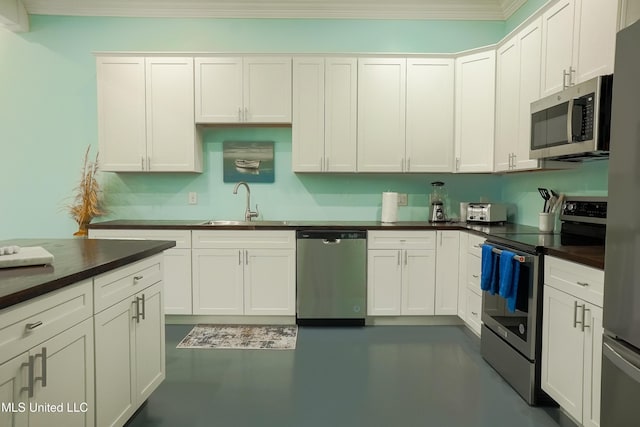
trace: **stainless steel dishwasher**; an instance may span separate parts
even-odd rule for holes
[[[366,274],[367,270],[366,231],[360,230],[333,231],[329,230],[302,230],[297,232],[297,299],[296,304],[297,324],[302,325],[364,325],[366,313]]]

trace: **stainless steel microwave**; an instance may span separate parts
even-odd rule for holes
[[[567,88],[560,92],[531,103],[531,125],[530,158],[575,161],[597,158],[607,157],[609,152],[609,141],[611,121],[611,104],[613,80],[613,75],[606,75],[597,77],[579,84]]]

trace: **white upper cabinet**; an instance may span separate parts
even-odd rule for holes
[[[146,154],[146,121],[145,80],[145,59],[140,57],[109,57],[96,58],[98,115],[98,132],[100,159],[100,168],[104,171],[139,171],[144,170]]]
[[[576,83],[588,80],[595,77],[613,73],[618,15],[618,2],[613,0],[606,1],[598,0],[576,0],[576,23],[574,39],[574,63],[576,68],[577,78]]]
[[[406,58],[359,58],[358,63],[358,153],[357,168],[359,172],[403,172],[405,167],[405,120],[406,104],[405,100],[406,88]]]
[[[351,58],[295,57],[293,64],[293,112],[292,135],[292,166],[294,172],[356,172],[357,132],[356,122],[357,116],[357,59]]]
[[[531,169],[538,169],[538,161],[529,157],[530,135],[530,103],[540,98],[541,25],[543,21],[539,18],[506,41],[497,51],[496,96],[495,171],[505,171]]]
[[[201,142],[194,126],[194,116],[193,59],[188,57],[117,57],[106,56],[97,58],[98,125],[101,169],[105,171],[202,172],[202,153]]]
[[[462,56],[456,59],[456,107],[455,140],[456,172],[491,172],[493,168],[494,135],[495,119],[495,62],[496,54],[494,49],[488,51]]]
[[[291,123],[291,98],[292,84],[291,57],[204,57],[195,59],[196,123]]]
[[[405,172],[451,172],[453,168],[454,136],[454,73],[455,63],[453,59],[407,59],[406,122],[406,157]]]
[[[550,95],[572,85],[603,74],[608,74],[613,72],[616,33],[618,17],[618,2],[597,0],[561,0],[543,14],[542,79],[542,96]]]
[[[620,7],[619,28],[621,29],[625,28],[640,19],[640,0],[620,0]]]

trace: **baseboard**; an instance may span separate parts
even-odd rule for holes
[[[201,315],[165,315],[165,324],[244,324],[267,325],[296,325],[296,320],[295,316],[223,316]]]
[[[441,326],[464,325],[464,322],[458,317],[454,315],[449,316],[391,316],[369,317],[366,320],[365,324],[373,326],[377,325],[398,326],[411,326],[415,325],[424,326]]]

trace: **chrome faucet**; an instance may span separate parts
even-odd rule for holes
[[[237,194],[238,189],[242,184],[246,189],[246,202],[245,217],[245,221],[251,221],[251,219],[259,215],[258,206],[256,203],[256,211],[251,211],[250,204],[250,189],[248,184],[243,181],[239,181],[235,186],[233,190],[233,194]]]

